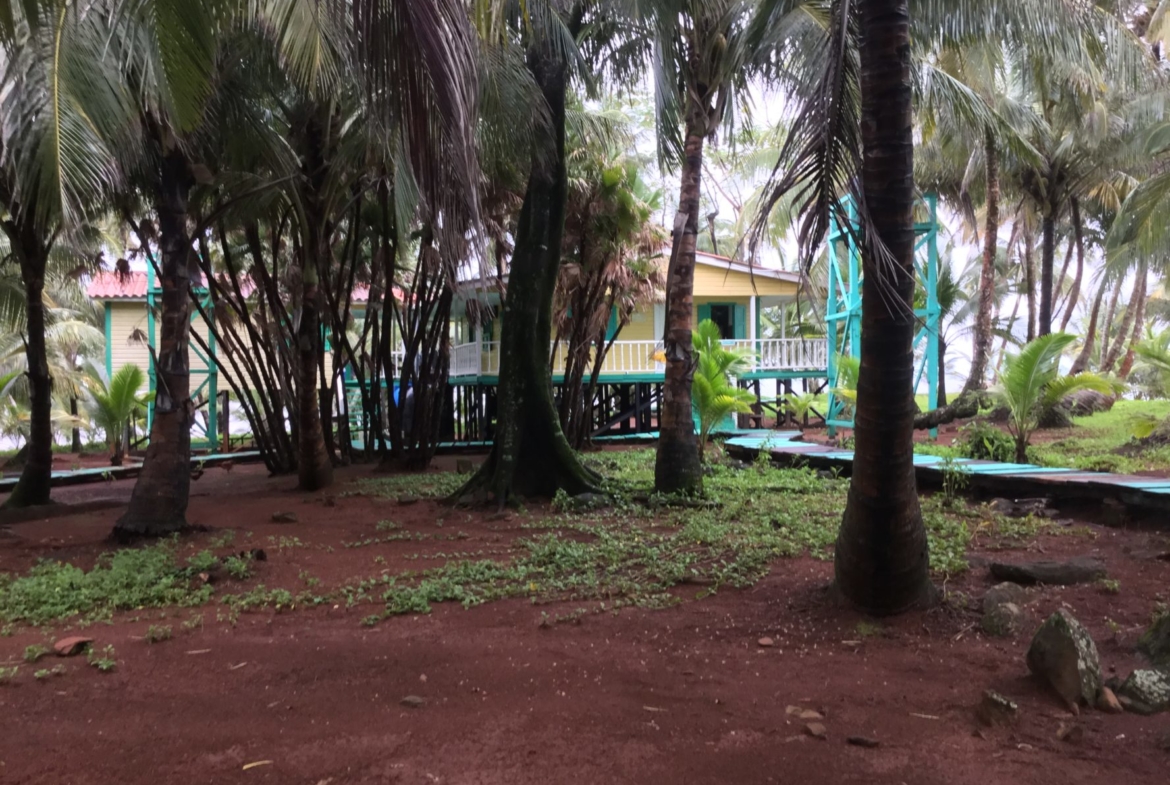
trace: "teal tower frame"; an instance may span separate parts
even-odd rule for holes
[[[218,419],[218,371],[217,348],[214,334],[209,330],[206,339],[210,356],[205,355],[198,345],[189,342],[190,359],[198,358],[204,362],[205,370],[189,369],[192,388],[190,394],[192,399],[196,399],[205,392],[207,398],[208,420],[205,427],[195,417],[194,422],[197,433],[202,430],[202,439],[213,452],[219,448]],[[149,435],[153,422],[155,393],[157,389],[157,377],[156,360],[158,351],[156,313],[159,308],[162,291],[156,276],[153,265],[147,265],[147,320],[150,361],[148,372],[149,390],[147,409],[147,431]],[[213,304],[207,287],[196,287],[194,291],[200,300],[200,304],[210,318],[214,319]],[[194,323],[199,317],[199,311],[193,308],[189,322]],[[192,442],[200,441],[194,434]]]
[[[826,423],[831,437],[838,428],[853,428],[851,405],[839,393],[840,358],[844,356],[859,358],[861,345],[861,291],[862,275],[861,252],[857,241],[861,233],[856,204],[850,196],[842,204],[847,225],[842,226],[837,215],[832,216],[827,246],[828,264],[826,327],[828,349],[827,372],[829,390]],[[916,354],[923,349],[915,374],[915,391],[926,379],[928,395],[928,411],[938,407],[940,309],[937,294],[939,256],[938,245],[937,194],[925,193],[915,208],[915,247],[916,301],[922,305],[913,311],[920,322],[913,341],[913,349]]]

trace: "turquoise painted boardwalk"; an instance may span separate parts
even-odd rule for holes
[[[1095,500],[1115,499],[1135,508],[1170,511],[1170,479],[1123,475],[1033,465],[962,459],[950,461],[931,455],[914,455],[914,461],[919,481],[924,485],[942,486],[944,471],[960,470],[969,476],[969,485],[972,489],[1000,496],[1020,497],[1031,496],[1049,496],[1064,500],[1080,499]],[[825,445],[801,441],[799,431],[738,431],[725,442],[729,453],[752,459],[762,450],[767,450],[776,460],[790,464],[804,463],[815,468],[840,468],[847,474],[853,462],[853,452]]]
[[[133,478],[139,474],[143,463],[137,462],[118,466],[100,467],[69,470],[56,470],[51,473],[51,487],[59,487],[105,481]],[[208,468],[225,463],[246,462],[260,460],[261,456],[260,451],[241,451],[235,453],[200,455],[193,455],[191,459],[192,468]],[[10,476],[0,477],[0,493],[9,492],[17,485],[19,473],[15,472]]]

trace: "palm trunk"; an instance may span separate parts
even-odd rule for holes
[[[1055,210],[1050,208],[1044,215],[1042,219],[1042,234],[1040,282],[1040,297],[1037,334],[1042,337],[1051,333],[1053,302],[1055,239]]]
[[[83,448],[81,440],[81,433],[80,428],[74,425],[71,432],[71,449],[74,454],[80,454]],[[70,396],[70,415],[76,419],[79,415],[79,402],[77,398]]]
[[[861,360],[855,416],[855,454],[852,479],[836,547],[835,572],[837,589],[848,602],[871,614],[895,614],[930,600],[935,592],[930,584],[928,545],[919,503],[913,463],[914,397],[914,360],[912,345],[916,324],[913,312],[914,275],[912,94],[908,0],[863,0],[860,4],[862,39],[860,44],[864,205],[877,236],[867,240],[863,252]],[[885,268],[873,246],[880,241],[889,252],[893,269]]]
[[[1026,338],[1029,343],[1036,338],[1037,315],[1036,308],[1036,288],[1033,247],[1033,240],[1030,232],[1025,231],[1023,239],[1024,247],[1023,255],[1028,317],[1028,322]]]
[[[963,393],[985,389],[987,370],[992,344],[992,312],[995,300],[995,262],[998,244],[999,201],[1000,196],[998,154],[992,131],[989,127],[985,132],[984,148],[987,198],[986,203],[987,214],[985,226],[983,255],[981,268],[978,310],[974,326],[972,363],[971,370],[963,389]]]
[[[20,220],[20,232],[9,231],[12,248],[19,257],[21,274],[26,294],[27,334],[25,343],[30,401],[30,431],[27,458],[16,486],[5,503],[5,508],[16,508],[50,503],[53,439],[51,418],[52,400],[52,381],[49,370],[45,337],[45,310],[43,300],[44,274],[49,250],[35,233],[31,215]]]
[[[1092,356],[1097,331],[1100,308],[1106,289],[1103,281],[1094,299],[1090,314],[1090,318],[1082,349],[1075,359],[1069,373],[1076,374],[1082,372],[1087,368],[1089,361]]]
[[[1076,259],[1077,263],[1076,270],[1063,316],[1061,322],[1061,332],[1065,332],[1078,302],[1083,278],[1085,249],[1084,247],[1083,229],[1078,199],[1073,198],[1070,203],[1074,234],[1074,240],[1076,244]]]
[[[601,478],[582,464],[563,434],[552,393],[551,374],[547,353],[552,333],[552,304],[560,263],[567,192],[564,143],[567,66],[561,54],[545,46],[535,46],[528,53],[528,66],[548,105],[551,119],[533,150],[529,181],[515,233],[515,245],[503,308],[496,432],[492,453],[456,497],[485,500],[489,495],[500,508],[514,495],[550,497],[559,489],[571,495],[595,490]]]
[[[1145,287],[1148,268],[1145,259],[1141,263],[1131,298],[1115,337],[1109,344],[1109,347],[1102,362],[1100,370],[1103,374],[1111,372],[1121,356],[1122,350],[1128,341],[1140,303],[1141,296],[1138,291]]]
[[[702,489],[702,468],[699,445],[696,438],[692,408],[692,388],[695,364],[692,337],[693,282],[700,202],[702,161],[707,113],[694,97],[687,100],[685,155],[682,165],[679,211],[672,238],[672,251],[666,282],[665,378],[659,413],[659,438],[655,467],[655,490],[664,493],[700,493]]]
[[[1123,382],[1127,379],[1132,369],[1135,359],[1135,347],[1141,341],[1144,330],[1145,314],[1147,299],[1148,268],[1143,262],[1142,271],[1135,289],[1136,293],[1136,313],[1127,349],[1118,372],[1118,376]]]
[[[946,343],[940,335],[938,343],[938,362],[937,373],[938,377],[937,392],[937,404],[936,408],[942,408],[947,406],[946,378],[946,365],[945,356],[947,347]]]
[[[189,353],[189,263],[193,252],[188,231],[187,200],[193,182],[185,155],[177,147],[162,155],[160,175],[154,196],[159,228],[162,259],[160,278],[162,292],[161,325],[156,367],[156,393],[148,450],[127,510],[114,526],[113,537],[123,541],[145,536],[164,536],[185,528],[190,482],[190,431],[194,409],[190,396]]]

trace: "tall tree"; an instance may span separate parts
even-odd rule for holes
[[[50,500],[53,383],[46,342],[45,282],[50,255],[56,250],[79,250],[85,241],[83,227],[97,203],[115,179],[108,145],[128,118],[129,103],[114,70],[99,64],[103,50],[103,8],[83,14],[69,8],[70,3],[42,0],[10,5],[0,21],[0,191],[0,224],[23,283],[26,366],[31,405],[28,455],[20,479],[5,505],[11,507],[46,503]],[[85,253],[76,260],[85,263]]]

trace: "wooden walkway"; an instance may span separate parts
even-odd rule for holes
[[[103,481],[110,481],[137,477],[141,469],[141,462],[127,463],[122,466],[115,466],[53,471],[51,475],[51,487],[59,487]],[[248,462],[260,459],[260,451],[241,451],[235,453],[200,455],[192,455],[191,462],[193,469],[203,467],[208,468],[228,462]],[[10,492],[14,489],[19,479],[19,472],[14,472],[9,476],[0,477],[0,493]]]
[[[925,486],[942,486],[945,471],[963,471],[967,476],[969,489],[980,493],[1011,498],[1048,497],[1061,501],[1083,500],[1100,502],[1112,499],[1133,508],[1151,511],[1170,511],[1170,479],[1115,474],[1022,464],[965,459],[947,460],[933,455],[914,455],[918,483]],[[775,461],[789,465],[804,465],[821,469],[838,469],[847,477],[852,466],[853,452],[825,445],[801,441],[799,431],[739,431],[725,442],[728,453],[736,457],[749,460],[755,458],[761,450],[767,450]]]

